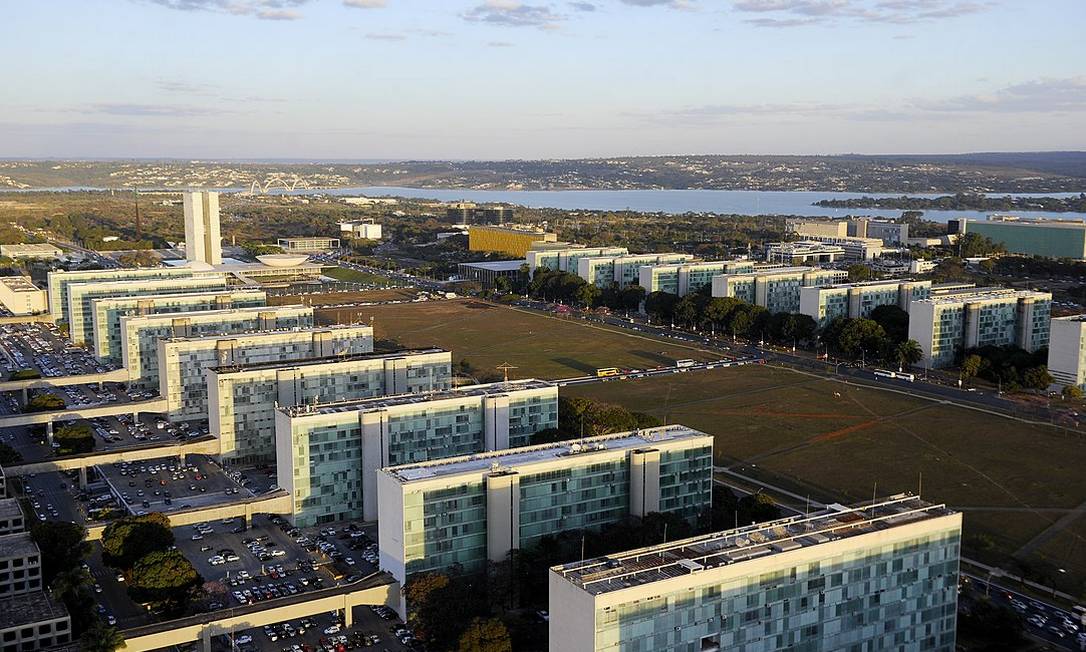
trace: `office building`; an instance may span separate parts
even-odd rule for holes
[[[118,362],[123,361],[123,340],[121,330],[121,317],[133,315],[156,315],[173,313],[231,309],[266,305],[266,292],[260,289],[244,288],[217,288],[206,291],[195,289],[191,292],[154,295],[142,294],[96,298],[91,300],[93,347],[98,360]]]
[[[1052,317],[1051,322],[1051,329],[1048,356],[1048,371],[1056,382],[1062,385],[1073,385],[1086,390],[1086,314],[1062,317]]]
[[[345,204],[360,206],[387,205],[394,205],[398,204],[398,199],[390,197],[370,197],[360,196],[358,197],[346,197],[342,198]]]
[[[754,271],[753,273],[719,275],[712,278],[712,297],[733,297],[752,304],[764,307],[772,313],[784,312],[791,313],[800,311],[800,288],[831,285],[842,281],[847,278],[847,272],[843,270],[833,270],[808,267],[784,267]]]
[[[843,253],[843,260],[863,262],[876,258],[882,255],[884,248],[882,241],[876,238],[852,237],[809,236],[798,244],[811,246],[815,243],[820,243],[825,246],[840,248]]]
[[[638,283],[648,293],[660,291],[683,296],[710,285],[714,276],[725,274],[754,272],[755,268],[754,260],[732,260],[730,261],[709,261],[643,266],[639,268]]]
[[[440,349],[421,349],[378,354],[367,354],[211,367],[206,370],[210,432],[219,439],[221,456],[225,461],[249,464],[275,462],[275,410],[276,406],[317,405],[331,402],[396,394],[432,392],[450,389],[452,382],[451,353]]]
[[[560,246],[541,246],[537,243],[525,256],[529,269],[530,276],[534,276],[536,269],[542,267],[555,272],[559,271],[577,274],[579,262],[582,258],[597,257],[608,257],[623,256],[629,253],[625,247],[586,247],[582,245],[567,243],[553,243]]]
[[[905,311],[909,311],[909,302],[930,297],[932,285],[930,281],[893,280],[801,287],[799,312],[813,318],[821,328],[837,317],[850,318],[869,317],[876,307],[886,305],[894,305]]]
[[[1053,258],[1067,258],[1077,260],[1086,260],[1086,221],[1034,219],[1025,219],[1012,216],[993,216],[985,220],[961,219],[952,221],[948,224],[951,234],[975,233],[1005,247],[1008,252]]]
[[[211,191],[190,191],[182,193],[185,225],[185,244],[186,258],[189,262],[216,265],[222,264],[222,252],[219,209],[219,193]]]
[[[557,427],[558,388],[547,381],[523,380],[470,386],[428,394],[394,396],[312,407],[307,406],[279,409],[276,414],[276,454],[279,484],[293,495],[293,523],[303,526],[357,517],[369,521],[379,517],[378,470],[384,467],[526,446],[535,432]]]
[[[909,273],[916,274],[922,274],[934,271],[938,264],[934,260],[915,259],[910,262]]]
[[[930,367],[941,367],[953,364],[957,355],[971,349],[986,346],[1012,345],[1033,352],[1049,344],[1051,300],[1051,293],[1000,288],[966,288],[961,290],[933,292],[929,298],[910,303],[909,338],[917,341],[924,353],[922,365]]]
[[[446,218],[449,222],[460,225],[483,224],[499,225],[511,222],[513,218],[513,207],[500,205],[480,206],[470,202],[459,202],[446,207]]]
[[[227,285],[224,275],[209,272],[195,277],[179,279],[151,279],[107,281],[97,281],[85,283],[76,283],[68,285],[68,316],[69,338],[75,345],[87,345],[95,341],[92,300],[99,298],[132,296],[137,294],[142,295],[173,294],[180,292],[214,289],[225,290]]]
[[[685,263],[692,260],[693,256],[687,254],[671,253],[638,254],[606,257],[592,257],[582,258],[578,261],[577,274],[587,282],[601,289],[616,286],[621,289],[640,282],[640,267],[670,264]]]
[[[549,573],[549,649],[554,652],[694,651],[765,652],[783,650],[830,652],[870,650],[955,651],[962,514],[905,494],[879,501],[852,506],[831,505],[817,512],[666,543],[599,558],[554,566]]]
[[[844,259],[845,253],[843,247],[821,243],[816,241],[798,241],[794,242],[780,242],[767,244],[765,252],[766,262],[777,263],[789,266],[795,266],[837,262]]]
[[[48,311],[48,302],[46,292],[34,285],[30,278],[25,276],[2,276],[0,280],[0,304],[13,315],[28,315],[42,313]]]
[[[293,237],[289,238],[279,238],[276,244],[286,252],[291,253],[321,253],[338,249],[340,248],[340,240],[337,238],[319,237]]]
[[[77,283],[107,282],[125,280],[147,280],[171,278],[178,279],[182,278],[208,275],[189,267],[157,267],[155,268],[130,268],[66,271],[53,271],[48,273],[47,280],[49,303],[49,311],[55,320],[67,323],[68,318],[68,286]]]
[[[794,234],[802,239],[813,237],[847,237],[849,233],[849,223],[844,220],[826,220],[807,219],[803,220],[786,220],[786,232]]]
[[[168,417],[172,420],[208,419],[208,393],[205,370],[211,367],[353,355],[373,352],[373,332],[370,326],[345,325],[316,328],[293,327],[289,330],[266,330],[228,335],[164,338],[157,341],[157,363],[160,395],[167,400]]]
[[[0,536],[0,599],[40,591],[42,587],[40,550],[27,531]]]
[[[683,426],[673,425],[650,429],[386,468],[378,474],[380,567],[403,583],[411,574],[459,567],[470,573],[484,569],[487,561],[503,562],[512,550],[531,547],[545,536],[572,530],[596,529],[628,517],[657,512],[674,513],[692,521],[711,504],[713,437]]]
[[[347,237],[370,240],[380,240],[382,237],[382,226],[372,221],[350,221],[339,223],[341,234],[345,234]]]
[[[33,244],[4,244],[0,245],[0,256],[16,260],[23,259],[36,259],[43,260],[59,258],[63,253],[61,249],[50,244],[44,243],[35,243]]]
[[[0,535],[8,535],[23,532],[25,528],[24,516],[17,498],[0,498]]]
[[[470,251],[498,253],[518,258],[524,258],[535,242],[556,242],[557,235],[536,227],[515,225],[491,226],[480,226],[472,225],[468,232],[468,247]]]
[[[484,288],[492,288],[496,286],[498,277],[507,279],[510,288],[514,287],[519,283],[528,279],[527,275],[521,268],[526,264],[524,260],[520,260],[464,263],[458,264],[458,274],[461,279],[478,281]]]
[[[122,364],[128,371],[130,385],[142,388],[154,387],[158,383],[161,366],[157,348],[161,340],[171,338],[193,338],[247,333],[255,331],[306,328],[314,325],[312,308],[294,305],[287,306],[255,307],[175,313],[121,316],[119,325],[122,341]]]
[[[877,239],[887,246],[900,246],[906,244],[909,239],[909,224],[902,222],[896,222],[863,218],[848,220],[847,236],[862,238]]]
[[[62,602],[52,600],[46,592],[39,590],[28,594],[0,599],[0,652],[22,652],[54,649],[73,643],[73,637],[69,614]]]

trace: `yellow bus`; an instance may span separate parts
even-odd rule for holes
[[[609,368],[601,368],[596,370],[596,377],[602,377],[615,376],[619,375],[620,371],[618,368],[611,367]]]

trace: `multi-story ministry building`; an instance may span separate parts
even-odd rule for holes
[[[574,650],[589,652],[696,652],[722,649],[731,652],[896,650],[954,652],[962,515],[907,495],[896,495],[885,500],[848,507],[834,505],[810,515],[792,517],[550,568],[549,580],[549,649],[555,652]]]
[[[6,535],[25,531],[25,521],[23,513],[17,498],[0,498],[0,535]]]
[[[401,582],[414,573],[460,567],[469,572],[483,570],[487,561],[503,562],[512,550],[530,547],[545,536],[571,530],[595,529],[628,517],[657,512],[673,513],[692,520],[711,504],[713,437],[683,426],[673,425],[643,430],[386,468],[378,473],[380,567]]]
[[[1012,345],[1033,352],[1049,344],[1052,294],[1045,292],[999,288],[968,288],[959,290],[934,292],[930,298],[913,301],[910,305],[909,338],[917,341],[924,353],[923,365],[933,367],[952,365],[957,354],[976,347]]]
[[[855,261],[867,261],[881,256],[883,252],[883,241],[877,238],[855,237],[851,236],[845,237],[815,236],[809,236],[800,244],[809,244],[818,243],[831,247],[838,247],[842,250],[844,259]]]
[[[219,439],[221,456],[226,461],[250,464],[274,462],[276,450],[275,437],[275,410],[277,406],[317,405],[331,402],[407,393],[414,394],[446,390],[452,385],[451,352],[439,349],[422,349],[385,353],[269,362],[207,368],[206,373],[210,432]]]
[[[847,236],[878,239],[888,246],[897,246],[906,244],[909,238],[909,225],[905,223],[860,218],[860,219],[849,220]]]
[[[1024,219],[1013,216],[993,216],[985,220],[962,219],[951,221],[948,226],[951,234],[976,233],[1004,246],[1008,252],[1055,258],[1086,259],[1086,221],[1073,221],[1038,219]]]
[[[0,256],[15,259],[53,259],[58,258],[63,254],[62,250],[50,244],[44,243],[33,243],[31,244],[6,244],[0,245]]]
[[[800,288],[833,285],[847,278],[847,272],[843,270],[833,270],[808,267],[785,267],[762,270],[744,274],[728,274],[712,277],[712,297],[733,297],[766,308],[772,313],[780,312],[792,313],[800,311]]]
[[[334,250],[340,248],[340,240],[337,238],[321,237],[292,237],[288,238],[278,238],[277,245],[287,252],[294,253],[319,253]]]
[[[840,317],[850,318],[869,317],[874,308],[885,305],[894,305],[908,312],[909,302],[930,297],[932,285],[930,281],[894,280],[801,287],[799,312],[813,318],[821,328],[834,319]]]
[[[766,247],[765,254],[767,262],[776,263],[792,266],[837,262],[845,257],[844,247],[806,240],[802,241],[769,243]]]
[[[0,278],[0,302],[12,315],[25,315],[42,313],[47,311],[48,307],[47,295],[45,291],[36,287],[28,276],[7,276]]]
[[[754,260],[732,260],[730,261],[707,261],[676,264],[653,265],[640,267],[638,275],[638,284],[648,293],[660,291],[683,296],[711,284],[713,276],[725,274],[754,272],[755,268]]]
[[[497,226],[479,226],[473,225],[468,229],[469,251],[500,253],[519,258],[524,257],[536,242],[556,242],[557,235],[536,227],[511,225]]]
[[[849,233],[849,223],[844,220],[786,220],[786,229],[789,233],[793,233],[802,239],[816,236],[825,237],[847,237]]]
[[[91,299],[91,311],[94,350],[99,360],[121,362],[123,358],[123,341],[120,322],[122,316],[162,314],[266,306],[266,292],[260,289],[244,288],[229,289],[221,288],[208,291],[195,290],[191,292],[158,295],[146,294]]]
[[[1086,314],[1063,317],[1052,317],[1051,322],[1051,329],[1048,356],[1048,370],[1057,383],[1064,385],[1073,385],[1086,389]]]
[[[582,258],[578,261],[577,274],[588,283],[593,284],[602,289],[615,285],[621,289],[639,282],[640,267],[670,264],[685,263],[692,259],[692,255],[675,253],[636,254],[610,257],[590,257]]]
[[[586,247],[582,245],[567,243],[555,243],[556,246],[562,244],[566,246],[542,247],[536,246],[525,254],[529,269],[529,274],[534,276],[536,268],[541,267],[557,272],[561,271],[574,274],[578,273],[579,261],[584,258],[599,257],[610,257],[623,256],[629,253],[625,247]]]
[[[159,339],[157,343],[157,360],[160,395],[167,400],[168,417],[172,420],[191,420],[208,418],[208,392],[205,372],[206,368],[304,359],[354,355],[373,352],[373,331],[371,326],[345,325],[327,327],[293,328],[289,330],[267,330],[229,335]]]
[[[63,603],[55,602],[42,590],[27,594],[0,599],[0,652],[25,652],[29,650],[49,650],[72,643],[72,629],[69,615]]]
[[[534,432],[557,427],[558,388],[549,382],[531,379],[462,387],[432,394],[392,396],[313,407],[305,406],[280,409],[276,414],[276,451],[278,483],[294,497],[293,522],[300,526],[360,517],[371,521],[379,516],[378,469],[388,466],[419,462],[528,445]]]
[[[40,591],[42,587],[40,550],[27,531],[0,536],[0,598]]]
[[[188,261],[217,265],[222,265],[222,253],[219,208],[219,193],[208,191],[183,192],[183,206],[185,225],[185,243],[186,257]]]
[[[158,267],[154,268],[126,268],[95,270],[57,271],[49,272],[47,276],[49,303],[49,311],[57,321],[68,322],[68,288],[71,284],[82,283],[106,282],[124,280],[148,280],[170,278],[177,279],[196,276],[203,276],[208,274],[189,267]]]
[[[179,292],[213,289],[226,290],[227,284],[224,275],[214,273],[196,277],[177,279],[163,279],[104,281],[71,284],[68,288],[68,316],[69,336],[74,345],[85,345],[94,341],[93,300],[98,298],[119,297],[142,295],[173,294]]]
[[[306,328],[314,326],[313,308],[297,305],[264,307],[259,306],[221,310],[210,310],[142,315],[120,316],[121,349],[123,365],[128,371],[130,385],[141,387],[153,387],[158,381],[161,368],[158,345],[161,340],[171,338],[194,338],[277,330]]]
[[[380,240],[382,237],[382,225],[374,222],[372,221],[351,221],[339,223],[341,233],[353,238],[371,240]]]

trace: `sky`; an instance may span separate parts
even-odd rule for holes
[[[6,0],[0,28],[0,55],[5,63],[0,104],[0,157],[111,157],[355,159],[527,159],[669,154],[933,153],[1086,149],[1086,0]]]

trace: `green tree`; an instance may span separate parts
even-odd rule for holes
[[[1039,365],[1026,369],[1022,375],[1022,385],[1027,388],[1042,390],[1047,389],[1055,381],[1049,373],[1046,365]]]
[[[66,406],[64,399],[57,394],[47,393],[42,393],[36,395],[29,399],[23,412],[28,413],[63,410]]]
[[[512,642],[506,626],[496,618],[490,618],[486,619],[476,618],[461,635],[459,639],[459,652],[512,652]]]
[[[139,559],[132,568],[130,575],[129,589],[134,599],[139,601],[170,602],[178,602],[183,600],[191,589],[199,585],[202,581],[201,577],[188,559],[178,550],[159,550],[148,554]]]
[[[837,347],[844,355],[854,358],[861,357],[861,354],[870,354],[881,350],[886,339],[886,333],[880,325],[872,320],[863,318],[847,320],[838,337]]]
[[[874,276],[874,274],[870,267],[860,264],[852,264],[847,269],[849,282],[862,282],[871,280]]]
[[[27,368],[28,369],[23,369],[13,372],[9,378],[9,380],[22,380],[39,379],[42,377],[40,372],[36,370]]]
[[[902,342],[908,338],[909,315],[896,305],[889,304],[873,308],[869,318],[881,325],[888,336],[893,342]]]
[[[61,455],[81,454],[91,452],[95,447],[95,441],[88,423],[77,423],[75,424],[67,424],[56,429],[54,435],[54,440],[59,446],[57,453]]]
[[[645,311],[654,319],[660,322],[666,322],[671,320],[674,314],[675,308],[679,301],[678,296],[667,292],[657,291],[648,294],[645,298]]]
[[[1001,244],[994,242],[989,238],[976,233],[966,233],[961,235],[957,243],[958,255],[963,258],[971,258],[991,255],[992,254],[1005,252],[1005,247]]]
[[[1076,385],[1068,385],[1062,388],[1061,393],[1064,399],[1071,400],[1077,400],[1083,398],[1083,392],[1081,388]]]
[[[575,293],[575,302],[585,308],[590,308],[596,305],[601,293],[600,289],[593,284],[585,283],[578,287]]]
[[[646,294],[646,290],[642,286],[634,284],[627,287],[620,291],[620,301],[621,307],[627,310],[635,310],[639,309],[641,302],[645,300]]]
[[[0,443],[0,467],[5,467],[21,463],[23,459],[22,455],[15,449],[11,446],[5,443]]]
[[[898,344],[893,348],[894,357],[894,361],[903,368],[907,368],[917,363],[923,359],[923,352],[918,342],[914,340],[907,340]]]
[[[732,316],[740,307],[745,305],[744,302],[734,297],[715,297],[710,299],[705,309],[705,319],[714,325],[721,330],[728,324]]]
[[[86,541],[87,531],[83,526],[61,521],[45,521],[35,524],[29,532],[41,551],[41,560],[43,584],[50,585],[57,576],[75,570],[82,571],[81,564],[90,553],[91,545]]]
[[[967,379],[975,377],[980,373],[983,360],[978,354],[970,354],[965,357],[961,366],[961,374],[964,379]]]
[[[120,632],[114,627],[106,625],[100,621],[83,633],[80,639],[80,649],[84,652],[113,652],[123,647],[125,642]]]
[[[702,321],[702,312],[704,301],[697,293],[692,293],[684,296],[676,303],[673,313],[675,320],[680,323],[687,326],[694,326]]]
[[[133,515],[124,517],[113,522],[104,529],[102,537],[103,557],[106,563],[118,568],[129,569],[140,559],[152,552],[167,550],[174,542],[174,537],[169,525],[168,517],[158,512],[152,512],[145,515]]]

